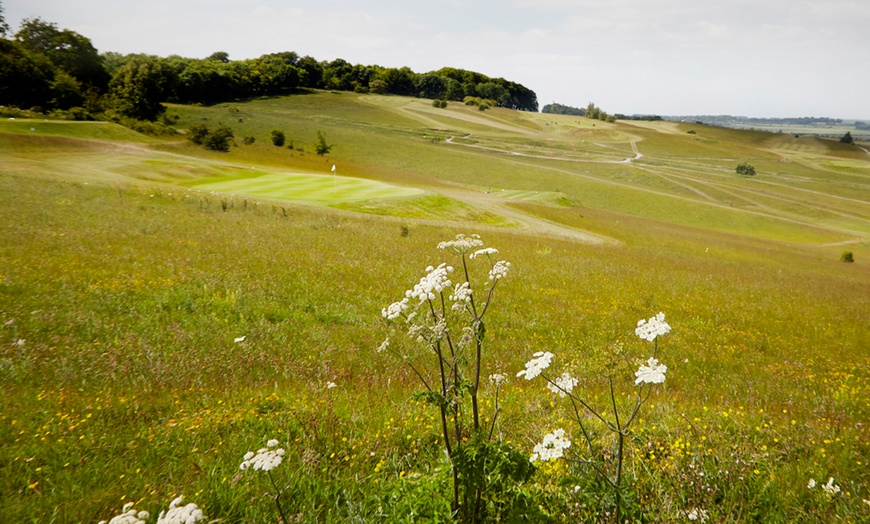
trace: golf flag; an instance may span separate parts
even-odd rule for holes
[[[337,166],[333,165],[331,170],[334,174],[336,171],[336,167]]]

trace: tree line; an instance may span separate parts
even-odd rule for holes
[[[461,101],[470,96],[495,101],[497,106],[518,110],[538,111],[537,94],[520,84],[470,71],[447,67],[420,75],[407,67],[397,68],[352,64],[342,59],[322,61],[290,51],[263,55],[256,59],[232,60],[226,52],[217,52],[203,59],[186,58],[179,56],[160,57],[142,54],[98,53],[88,38],[38,18],[24,20],[16,33],[11,36],[0,5],[0,104],[40,112],[66,112],[68,117],[80,119],[119,117],[153,121],[162,116],[164,102],[209,105],[228,101],[290,94],[306,89],[322,89],[408,96],[437,100]]]
[[[578,116],[582,116],[590,119],[613,122],[620,118],[628,118],[624,115],[613,115],[608,113],[596,106],[593,102],[589,102],[586,108],[580,108],[554,103],[545,105],[542,109],[542,113],[558,114]]]

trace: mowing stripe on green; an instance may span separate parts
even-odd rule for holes
[[[277,173],[248,178],[242,178],[233,180],[195,185],[194,188],[202,190],[299,201],[331,203],[414,196],[425,193],[420,189],[395,186],[381,182],[355,178],[325,175],[293,173]]]

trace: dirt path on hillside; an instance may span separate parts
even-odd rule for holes
[[[457,187],[449,187],[443,186],[438,188],[438,192],[448,197],[502,217],[510,221],[519,230],[525,233],[568,239],[588,244],[601,245],[605,244],[616,245],[621,243],[616,239],[560,224],[549,220],[526,213],[511,207],[506,199],[494,193],[481,192]]]

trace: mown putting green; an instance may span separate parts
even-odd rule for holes
[[[377,199],[410,197],[424,194],[424,190],[397,186],[376,181],[346,177],[298,173],[274,173],[248,178],[243,178],[195,185],[191,187],[201,190],[262,197],[274,199],[323,203],[335,203]]]

